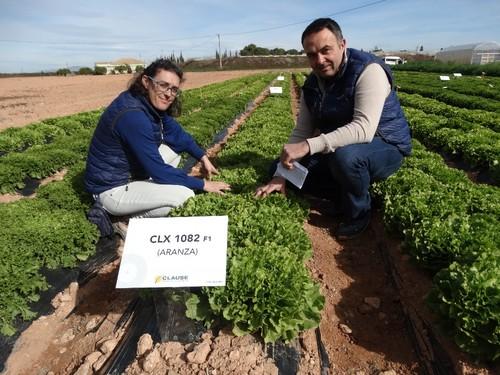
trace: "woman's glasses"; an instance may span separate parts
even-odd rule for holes
[[[168,93],[171,95],[176,96],[180,92],[180,88],[175,86],[172,86],[168,83],[163,81],[159,81],[150,76],[146,75],[145,76],[152,81],[158,91],[162,93]]]

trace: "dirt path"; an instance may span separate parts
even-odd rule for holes
[[[311,239],[313,250],[313,257],[308,264],[313,276],[322,287],[322,292],[326,299],[320,326],[321,337],[329,357],[331,374],[377,374],[392,370],[399,374],[416,374],[419,370],[418,360],[404,325],[398,292],[391,287],[389,276],[377,248],[378,244],[373,240],[374,234],[370,229],[359,238],[351,241],[338,242],[333,234],[338,224],[337,220],[322,213],[318,208],[326,203],[318,200],[311,200],[312,208],[305,229]],[[293,85],[291,92],[292,113],[297,119],[300,91]]]
[[[85,111],[95,110],[108,105],[120,92],[125,90],[132,77],[131,73],[122,75],[92,76],[73,76],[61,77],[57,76],[43,77],[16,77],[0,79],[0,131],[9,127],[19,127],[48,118],[73,114]],[[186,80],[183,85],[184,89],[194,88],[221,81],[253,74],[262,71],[254,70],[244,71],[189,72],[185,74]]]

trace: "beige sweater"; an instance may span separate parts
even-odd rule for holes
[[[385,72],[379,64],[374,63],[367,66],[359,77],[355,87],[354,108],[353,120],[349,123],[331,132],[314,136],[315,130],[311,116],[302,95],[300,101],[299,114],[295,128],[293,130],[288,143],[297,143],[306,140],[310,148],[310,154],[334,152],[336,148],[352,144],[371,142],[376,132],[380,119],[384,103],[391,90],[390,84]],[[321,79],[319,79],[320,85],[320,89],[324,91]]]

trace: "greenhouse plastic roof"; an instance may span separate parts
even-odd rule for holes
[[[492,41],[493,42],[487,42],[475,43],[453,46],[452,46],[445,48],[441,51],[439,52],[452,51],[465,50],[484,51],[488,50],[486,51],[496,50],[500,51],[500,44],[496,42]]]

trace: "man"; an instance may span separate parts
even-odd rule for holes
[[[369,186],[373,181],[385,179],[400,168],[404,156],[410,155],[411,149],[410,131],[393,87],[393,79],[390,69],[378,58],[368,53],[346,47],[346,42],[338,24],[330,18],[321,18],[312,22],[302,33],[302,44],[313,71],[306,80],[302,89],[299,116],[288,143],[284,145],[279,161],[285,168],[292,169],[294,161],[298,161],[309,170],[303,189],[308,192],[316,192],[326,184],[329,199],[333,201],[344,218],[340,223],[336,234],[339,239],[352,238],[364,231],[370,222],[370,201]],[[275,173],[271,181],[266,185],[259,187],[256,192],[257,197],[263,197],[275,191],[285,193],[285,179]]]

